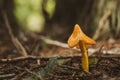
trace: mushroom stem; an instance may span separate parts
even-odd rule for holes
[[[84,42],[80,41],[79,44],[81,51],[82,55],[82,59],[81,63],[82,61],[82,66],[83,70],[87,71],[88,73],[89,69],[89,65],[88,58],[87,50],[87,46]]]

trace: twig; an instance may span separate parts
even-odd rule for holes
[[[49,75],[53,77],[59,79],[57,80],[61,79],[59,80],[63,79],[61,80],[66,80],[71,77],[71,75],[69,76],[62,75],[62,76],[55,74],[49,73]]]
[[[102,54],[102,52],[104,45],[102,45],[99,50],[97,56],[98,54],[98,58],[100,58]]]
[[[16,61],[27,60],[36,60],[40,59],[45,60],[49,60],[49,58],[54,57],[56,57],[58,59],[62,59],[75,58],[80,58],[82,56],[80,55],[73,55],[75,56],[71,55],[67,55],[69,56],[64,55],[62,56],[50,56],[46,57],[45,55],[45,57],[37,56],[31,56],[23,57],[19,57],[11,59],[0,59],[0,63],[14,62]],[[119,58],[120,60],[120,55],[101,55],[101,58],[107,58],[105,59],[115,58]],[[99,56],[93,55],[91,56],[88,57],[90,58],[97,58]]]
[[[39,75],[33,72],[28,69],[25,69],[27,72],[37,77],[38,78],[40,79],[38,80],[43,80],[42,76],[39,74]]]
[[[104,45],[102,45],[99,50],[98,53],[98,57],[97,55],[98,60],[97,61],[96,66],[97,68],[99,63],[102,59],[101,55],[102,57],[102,52]]]
[[[50,73],[49,74],[49,75],[55,78],[62,80],[68,80],[70,77],[71,79],[70,80],[76,80],[76,78],[81,79],[83,79],[83,77],[88,77],[88,75],[85,76],[81,75],[73,75],[75,76],[67,75],[58,75]]]
[[[7,16],[5,12],[3,12],[3,16],[5,23],[6,27],[8,30],[8,32],[11,38],[12,43],[13,43],[16,48],[20,53],[22,56],[27,56],[27,53],[25,49],[18,39],[16,38],[12,32],[12,30],[8,20]]]
[[[28,32],[28,35],[36,39],[41,40],[48,44],[57,46],[65,48],[69,48],[68,44],[64,43],[54,40],[49,39],[43,36],[35,34],[36,33]]]
[[[34,33],[30,32],[27,33],[27,34],[32,37],[38,40],[41,40],[47,44],[48,44],[60,47],[65,48],[69,48],[70,49],[68,45],[68,44],[61,42],[55,40],[49,39],[41,35],[38,35]],[[101,53],[104,54],[120,54],[120,48],[114,48],[114,51],[113,49],[109,50],[102,50]],[[90,48],[88,50],[89,54],[87,55],[92,55],[98,51],[100,49],[96,49]],[[79,51],[79,49],[75,48],[70,48],[74,50]]]
[[[17,75],[11,79],[9,80],[20,80],[18,78],[22,76],[27,72],[25,71],[23,72],[22,73]]]
[[[9,80],[20,80],[17,78],[20,78],[26,74],[27,73],[26,70],[22,72],[23,73],[18,74],[14,77],[11,79]],[[44,64],[38,65],[29,69],[30,70],[31,70],[38,68],[43,67],[47,64],[45,62]]]
[[[77,71],[81,71],[82,69],[69,66],[65,65],[57,65],[63,68],[65,68]]]
[[[11,73],[13,74],[8,74],[0,75],[0,79],[7,78],[15,76],[15,73]]]
[[[64,48],[69,48],[68,44],[55,40],[49,39],[41,35],[38,35],[32,32],[27,32],[28,35],[38,40],[41,40],[47,44],[56,46]],[[97,52],[97,49],[95,50],[96,49],[92,50],[94,49],[89,49],[89,51],[93,53]],[[75,48],[70,48],[77,51],[81,51],[79,49]]]

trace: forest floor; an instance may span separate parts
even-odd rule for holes
[[[17,37],[13,34],[9,25],[6,20],[6,24],[7,28],[5,30],[5,27],[1,27],[0,32],[1,39],[0,40],[0,80],[89,80],[120,80],[120,40],[116,41],[111,39],[112,40],[101,42],[96,42],[98,43],[94,46],[90,46],[89,51],[88,49],[89,57],[89,61],[90,71],[88,72],[82,70],[81,65],[81,53],[80,51],[76,49],[72,49],[66,46],[67,44],[52,40],[49,39],[39,35],[36,36],[36,34],[32,35],[31,33],[27,33],[22,31],[19,31]],[[28,55],[21,56],[21,55],[25,54],[26,52],[27,54]],[[22,53],[24,53],[23,54],[19,54]]]
[[[118,41],[98,42],[96,46],[91,46],[90,49],[89,54],[90,52],[89,59],[90,71],[88,72],[83,71],[81,67],[81,55],[79,50],[68,48],[64,48],[57,45],[57,46],[44,43],[44,41],[38,40],[29,36],[24,35],[24,37],[23,38],[23,33],[17,38],[19,39],[21,44],[23,44],[23,45],[26,50],[28,54],[29,55],[25,57],[20,55],[18,51],[15,47],[11,40],[10,36],[5,34],[1,40],[0,44],[0,80],[89,80],[120,80],[120,43],[119,39]],[[92,52],[91,49],[95,50],[97,50]],[[1,34],[1,36],[3,32],[4,33],[3,31]]]

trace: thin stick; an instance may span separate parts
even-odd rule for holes
[[[3,16],[5,23],[6,27],[8,30],[8,32],[11,38],[12,43],[13,43],[16,48],[20,53],[22,56],[27,56],[27,53],[25,49],[18,39],[16,38],[12,32],[12,30],[8,20],[7,16],[5,12],[3,12]]]
[[[54,57],[52,56],[47,56],[49,57],[44,56],[46,57],[36,56],[28,56],[26,57],[19,57],[11,59],[0,59],[0,63],[4,63],[17,61],[26,60],[31,60],[29,59],[34,60],[40,59],[49,60],[49,58]],[[81,58],[81,55],[67,55],[69,56],[64,55],[62,56],[53,56],[56,57],[58,59],[62,59],[75,58]],[[101,58],[111,59],[112,58],[119,58],[120,60],[120,55],[101,55]],[[98,56],[94,55],[90,56],[88,57],[90,58],[98,58]]]
[[[47,44],[48,44],[60,47],[65,48],[69,48],[70,49],[68,45],[68,44],[55,40],[49,39],[41,35],[38,35],[34,33],[30,32],[27,33],[27,34],[32,37],[38,40],[41,40]],[[110,50],[102,50],[101,53],[104,54],[120,54],[120,48],[114,48]],[[92,55],[97,52],[98,52],[99,49],[97,49],[89,48],[88,50],[89,54],[87,55]],[[79,51],[79,49],[75,48],[70,48],[74,50]]]
[[[98,57],[98,59],[100,59],[103,53],[102,52],[104,45],[102,45],[99,50],[97,55]]]
[[[41,76],[39,72],[39,75],[33,72],[28,69],[25,69],[27,72],[37,77],[38,78],[40,79],[38,80],[43,80],[42,76]]]
[[[11,79],[9,80],[20,80],[18,79],[22,77],[28,72],[26,70],[22,72],[23,73],[18,74],[14,77]],[[33,67],[28,70],[32,71],[34,69],[41,68],[39,67],[43,67],[47,64],[45,62],[44,64],[38,65]]]
[[[12,74],[6,74],[0,75],[0,79],[7,78],[15,76],[15,73],[10,73]]]
[[[68,44],[60,42],[56,40],[52,40],[40,35],[38,35],[32,32],[28,32],[28,35],[36,39],[41,40],[48,44],[57,46],[65,48],[69,48]]]

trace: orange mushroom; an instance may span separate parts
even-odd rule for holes
[[[88,45],[96,44],[96,42],[92,39],[90,38],[86,35],[85,35],[78,24],[76,24],[72,33],[68,40],[68,43],[69,47],[74,48],[72,47],[76,47],[80,49],[81,49],[82,57],[82,66],[83,70],[84,70],[88,72],[89,70],[89,64],[87,50],[88,49]]]

